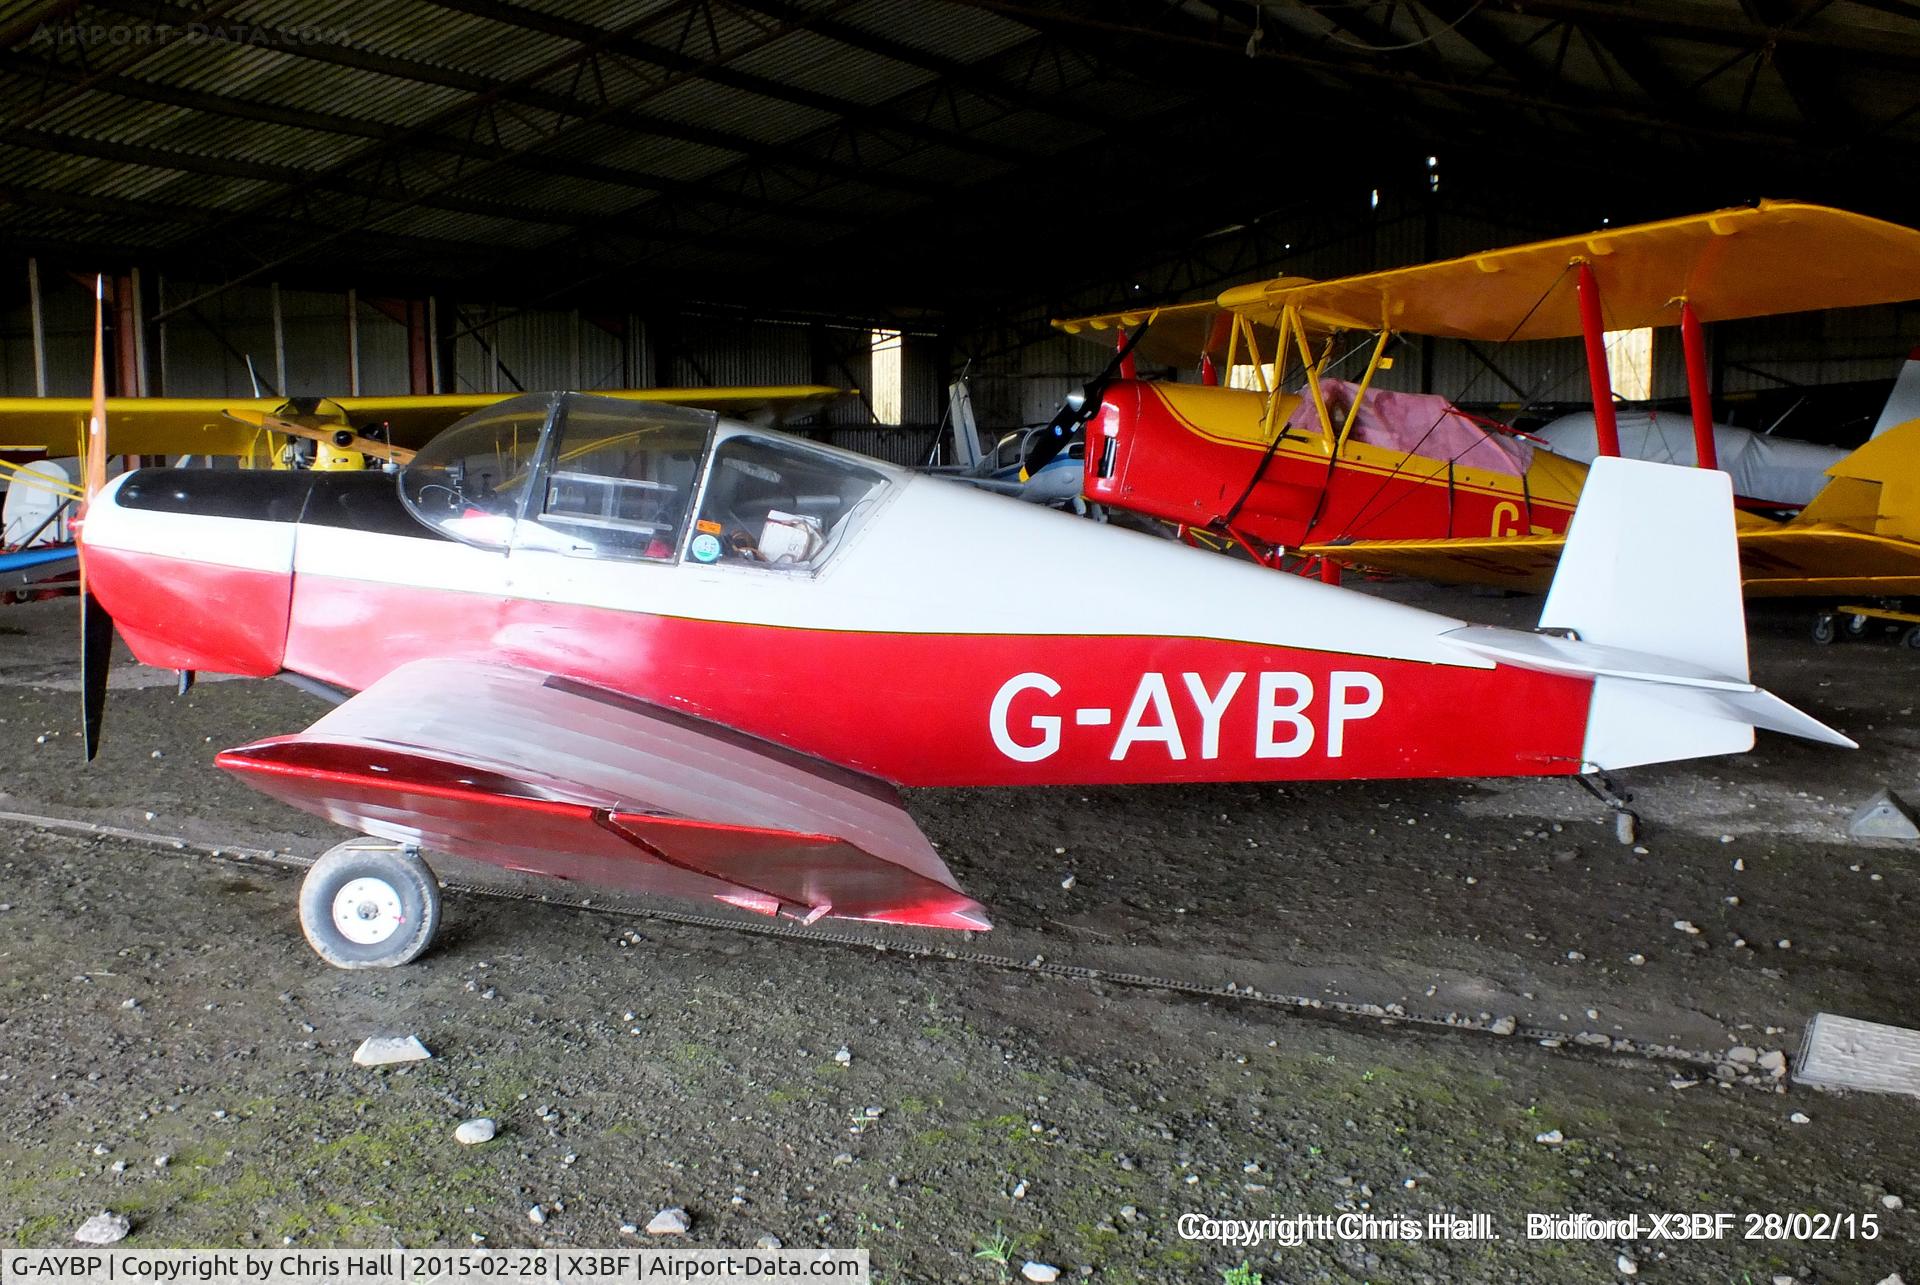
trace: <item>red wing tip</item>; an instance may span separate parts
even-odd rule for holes
[[[989,931],[993,926],[982,905],[963,898],[956,904],[908,907],[859,914],[846,917],[865,921],[915,927],[936,928],[965,931]]]

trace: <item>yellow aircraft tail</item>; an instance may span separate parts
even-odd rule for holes
[[[1827,469],[1832,479],[1794,521],[1795,525],[1823,522],[1897,539],[1920,541],[1920,420],[1913,420],[1883,432]]]

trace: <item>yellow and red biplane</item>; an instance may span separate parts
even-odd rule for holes
[[[1200,364],[1201,384],[1107,379],[1088,402],[1087,498],[1235,540],[1265,562],[1286,554],[1448,580],[1543,588],[1556,561],[1586,469],[1435,400],[1393,414],[1393,395],[1369,391],[1395,334],[1497,342],[1583,338],[1601,455],[1621,453],[1604,337],[1609,331],[1678,326],[1683,339],[1697,458],[1705,468],[1716,464],[1702,325],[1716,321],[1920,299],[1920,231],[1849,212],[1788,201],[1589,233],[1326,282],[1290,277],[1230,289],[1212,301],[1055,322],[1070,333],[1146,326],[1133,340],[1137,354],[1172,365]],[[1886,432],[1829,470],[1835,479],[1796,519],[1782,523],[1742,513],[1741,546],[1748,594],[1885,595],[1920,591],[1920,479],[1920,426]],[[1328,378],[1343,344],[1371,334],[1371,355],[1356,385]],[[1250,366],[1253,389],[1218,387],[1214,371]]]

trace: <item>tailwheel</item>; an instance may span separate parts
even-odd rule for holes
[[[348,969],[391,967],[408,963],[425,951],[437,930],[440,912],[440,894],[437,880],[416,849],[360,837],[334,846],[311,867],[301,884],[299,914],[304,935],[317,954],[332,966]]]
[[[1823,612],[1815,616],[1812,622],[1810,633],[1813,643],[1824,645],[1834,642],[1838,634],[1838,626],[1836,618],[1833,614]]]

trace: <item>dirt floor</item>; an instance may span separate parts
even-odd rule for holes
[[[1640,849],[1615,844],[1603,810],[1569,782],[1509,781],[914,793],[911,809],[998,928],[966,949],[1480,1022],[1518,1035],[1286,1011],[1267,1005],[646,919],[579,889],[548,889],[590,907],[451,895],[440,942],[418,965],[373,975],[327,969],[299,939],[292,871],[174,849],[0,822],[0,1239],[53,1246],[103,1207],[135,1220],[128,1246],[602,1245],[645,1241],[623,1230],[672,1205],[690,1212],[692,1245],[866,1246],[879,1282],[1012,1280],[1027,1257],[1105,1282],[1216,1282],[1245,1259],[1244,1281],[1601,1281],[1621,1277],[1623,1253],[1645,1280],[1877,1282],[1920,1265],[1920,1101],[1718,1081],[1705,1066],[1595,1048],[1600,1036],[1709,1054],[1794,1049],[1816,1010],[1915,1025],[1917,849],[1847,840],[1849,811],[1882,784],[1920,800],[1920,655],[1879,640],[1815,648],[1798,613],[1767,612],[1753,623],[1756,677],[1864,742],[1853,754],[1765,735],[1752,755],[1626,774],[1647,823]],[[316,854],[341,836],[211,769],[216,749],[307,724],[324,706],[279,682],[210,682],[176,699],[170,676],[121,665],[99,762],[80,767],[68,602],[0,611],[0,809],[100,822],[192,841]],[[1526,1213],[1876,1215],[1879,1239],[1714,1241],[1528,1241]],[[1488,1213],[1499,1241],[1384,1241],[1245,1249],[1182,1239],[1181,1214],[1255,1220],[1357,1211],[1388,1217]],[[406,1069],[366,1070],[349,1059],[366,1035],[417,1033],[436,1056]],[[1479,620],[1524,623],[1536,603],[1401,589],[1399,595]],[[499,1121],[497,1140],[463,1149],[452,1128],[477,1114]],[[1543,1048],[1529,1026],[1577,1036]]]

